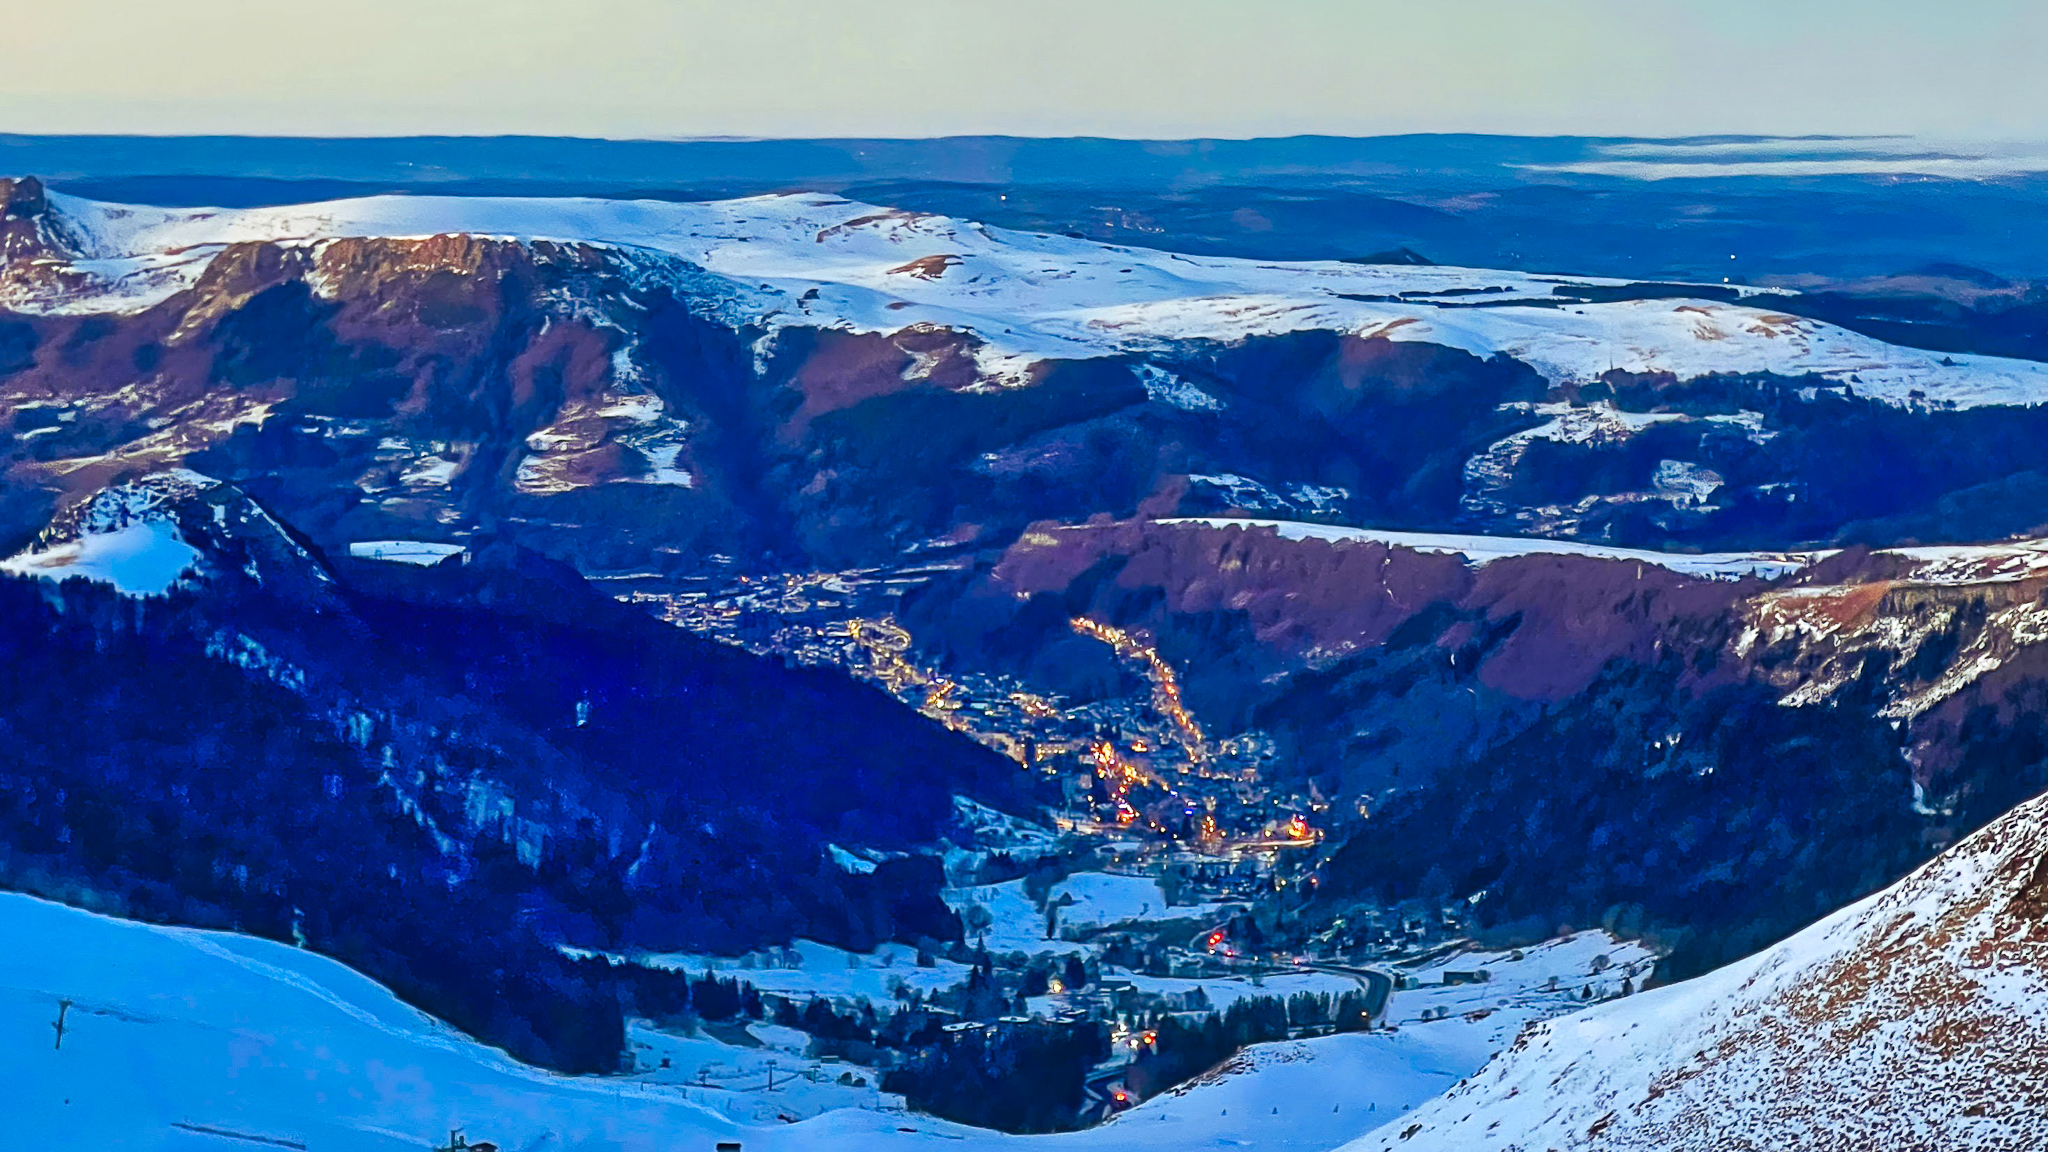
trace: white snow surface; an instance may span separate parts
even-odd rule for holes
[[[1051,904],[1059,906],[1059,924],[1064,928],[1083,929],[1104,928],[1121,924],[1187,920],[1205,921],[1228,915],[1228,909],[1243,906],[1224,903],[1170,904],[1158,881],[1152,877],[1081,871],[1053,885],[1048,896]]]
[[[966,983],[972,969],[968,965],[937,957],[930,968],[916,966],[916,949],[897,943],[885,943],[871,953],[854,953],[815,941],[798,940],[784,951],[752,954],[738,959],[683,953],[652,953],[612,956],[616,960],[698,975],[709,973],[746,982],[765,992],[800,999],[822,997],[853,1006],[865,999],[883,1013],[890,1009],[899,985],[928,995]]]
[[[198,1152],[279,1146],[234,1137],[291,1142],[324,1152],[415,1152],[440,1143],[455,1126],[503,1148],[627,1152],[704,1148],[732,1139],[751,1152],[864,1152],[868,1149],[952,1149],[964,1152],[1275,1149],[1320,1151],[1348,1141],[1467,1075],[1490,1050],[1457,1028],[1438,1026],[1257,1046],[1208,1079],[1149,1102],[1094,1130],[1052,1137],[1009,1137],[896,1111],[873,1092],[804,1082],[761,1095],[750,1081],[776,1057],[784,1074],[804,1065],[785,1030],[753,1027],[768,1049],[745,1049],[633,1026],[635,1054],[650,1065],[666,1054],[674,1066],[627,1077],[563,1077],[525,1067],[446,1028],[338,962],[273,942],[226,933],[152,926],[105,917],[15,893],[0,896],[0,1030],[0,1083],[7,1084],[9,1139],[22,1148],[114,1148]],[[52,1041],[58,1002],[72,999],[61,1050]],[[711,1089],[684,1086],[709,1062]],[[815,1114],[841,1100],[863,1105]],[[793,1124],[757,1117],[808,1116]]]
[[[2036,539],[1993,544],[1904,547],[1884,550],[1881,554],[1899,556],[1915,563],[1906,577],[1917,582],[1936,584],[1965,584],[2022,580],[2048,573],[2048,540]]]
[[[549,1133],[586,1140],[595,1148],[654,1148],[666,1141],[732,1139],[741,1126],[673,1094],[626,1093],[598,1079],[559,1077],[525,1067],[436,1023],[340,963],[274,943],[225,933],[164,928],[111,919],[16,894],[0,894],[0,1015],[0,1077],[7,1085],[9,1140],[23,1148],[213,1149],[260,1146],[174,1127],[183,1124],[305,1144],[309,1149],[417,1151],[456,1126],[509,1148],[529,1148]],[[52,1031],[60,998],[72,999],[61,1050]]]
[[[1671,553],[1602,546],[1562,540],[1407,532],[1277,520],[1217,518],[1172,518],[1155,521],[1159,524],[1271,530],[1284,539],[1296,541],[1312,539],[1336,543],[1365,542],[1425,552],[1459,555],[1476,568],[1504,558],[1542,554],[1582,556],[1598,559],[1650,564],[1693,576],[1728,579],[1750,576],[1774,579],[1796,572],[1833,553],[1824,551],[1806,552]]]
[[[372,559],[423,566],[433,566],[452,556],[460,555],[467,550],[459,544],[403,540],[354,541],[347,546],[351,557]]]
[[[1085,950],[1081,945],[1063,938],[1070,933],[1083,933],[1124,924],[1148,924],[1188,920],[1204,923],[1227,918],[1230,910],[1244,905],[1225,903],[1171,905],[1156,878],[1099,872],[1078,872],[1057,882],[1048,891],[1047,910],[1043,912],[1025,893],[1023,879],[949,889],[944,895],[949,905],[965,918],[976,905],[987,911],[991,923],[983,937],[990,952],[1065,953]],[[1055,935],[1049,938],[1046,933],[1047,911],[1055,914]]]
[[[1265,261],[1183,255],[1010,230],[806,193],[705,203],[384,195],[298,206],[228,210],[127,207],[53,194],[50,201],[85,249],[79,267],[102,283],[99,292],[14,301],[15,307],[53,311],[135,310],[195,284],[207,261],[229,244],[259,241],[308,246],[343,237],[415,238],[448,233],[587,244],[684,260],[710,274],[705,287],[735,321],[887,332],[924,324],[972,331],[985,342],[980,364],[991,380],[1022,385],[1034,361],[1154,351],[1178,341],[1322,330],[1427,342],[1520,359],[1554,382],[1586,381],[1614,368],[1692,378],[1709,372],[1811,374],[1893,403],[2031,404],[2048,398],[2048,364],[1906,349],[1815,321],[1709,300],[1663,300],[1555,306],[1555,286],[1621,282],[1449,267]],[[1200,394],[1168,387],[1161,400],[1185,407],[1206,407]],[[1402,293],[1447,291],[1461,295],[1397,300]]]
[[[1828,917],[1773,948],[1701,978],[1606,1004],[1535,1027],[1506,1054],[1441,1098],[1350,1146],[1353,1152],[1508,1152],[1527,1149],[1687,1152],[1774,1148],[1835,1152],[1876,1148],[2019,1150],[2048,1147],[2048,864],[2048,797],[2018,807],[1896,885]]]
[[[186,540],[169,506],[217,485],[218,481],[186,469],[171,469],[98,491],[59,517],[34,546],[0,562],[0,572],[58,580],[80,577],[112,586],[125,595],[140,597],[163,595],[199,566],[202,554]]]
[[[62,580],[77,577],[111,585],[125,595],[140,597],[164,595],[197,565],[201,553],[186,542],[177,526],[167,520],[138,521],[110,531],[87,534],[40,550],[32,549],[0,562],[0,570],[16,575]]]

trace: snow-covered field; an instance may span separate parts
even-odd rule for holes
[[[455,1126],[510,1148],[531,1147],[547,1133],[580,1133],[599,1147],[652,1148],[733,1138],[741,1126],[674,1093],[646,1093],[614,1082],[549,1076],[474,1043],[396,1000],[386,990],[339,963],[273,943],[229,934],[160,928],[111,919],[14,894],[0,896],[0,1047],[0,1077],[8,1107],[8,1142],[23,1149],[101,1148],[219,1149],[261,1147],[179,1126],[218,1129],[321,1149],[417,1152]],[[62,1000],[71,999],[61,1049],[55,1043],[54,1023]]]
[[[1415,987],[1395,992],[1386,1019],[1396,1026],[1436,1027],[1480,1024],[1496,1049],[1505,1046],[1526,1023],[1572,1012],[1583,1006],[1582,994],[1590,988],[1594,999],[1603,1000],[1622,994],[1624,980],[1633,988],[1640,987],[1653,970],[1654,956],[1639,943],[1618,940],[1600,931],[1586,931],[1520,950],[1461,952],[1418,965],[1394,968],[1417,981]],[[1485,972],[1486,982],[1466,984],[1445,983],[1444,972]]]
[[[1801,570],[1832,553],[1825,552],[1670,553],[1600,546],[1562,540],[1404,532],[1277,520],[1217,518],[1175,518],[1156,521],[1160,524],[1271,530],[1283,539],[1375,543],[1417,551],[1459,555],[1476,568],[1499,559],[1539,554],[1580,556],[1655,565],[1689,575],[1725,579],[1753,576],[1771,580]]]
[[[678,953],[644,954],[614,957],[642,965],[699,975],[709,973],[741,980],[765,992],[796,998],[822,997],[845,1003],[871,1002],[881,1011],[894,1002],[897,987],[929,994],[965,984],[971,970],[968,965],[936,957],[931,967],[918,967],[914,948],[887,942],[871,953],[854,953],[814,941],[800,940],[778,953],[759,952],[737,959]]]
[[[785,1122],[812,1118],[837,1109],[905,1111],[902,1099],[879,1091],[879,1075],[872,1070],[809,1056],[810,1035],[795,1029],[769,1024],[751,1024],[743,1030],[752,1043],[733,1043],[703,1035],[683,1036],[637,1020],[628,1026],[637,1070],[628,1083],[665,1086],[680,1095],[743,1122]],[[855,1083],[841,1083],[839,1077],[849,1074]]]
[[[1555,382],[1584,381],[1614,368],[1694,377],[1708,372],[1810,374],[1853,385],[1860,394],[1903,404],[1923,396],[1964,406],[2048,400],[2048,364],[1902,348],[1815,321],[1702,298],[1558,305],[1553,290],[1562,284],[1601,285],[1616,281],[1448,267],[1264,261],[1190,256],[1003,229],[808,193],[706,203],[411,196],[374,197],[300,206],[233,210],[132,208],[53,194],[58,230],[68,236],[100,291],[41,298],[24,288],[9,303],[16,308],[81,311],[142,308],[194,284],[208,260],[229,244],[256,241],[302,245],[355,236],[410,238],[452,233],[591,244],[650,255],[653,274],[682,275],[739,321],[891,332],[922,324],[972,331],[986,343],[981,366],[992,379],[1024,384],[1026,367],[1039,360],[1154,351],[1170,343],[1319,329],[1431,342],[1486,355],[1506,352]]]
[[[865,999],[884,1011],[901,987],[929,994],[965,984],[970,966],[938,957],[930,967],[918,967],[915,950],[900,944],[885,944],[871,953],[853,953],[817,942],[799,940],[788,949],[757,953],[738,959],[686,954],[641,954],[617,959],[695,974],[713,972],[743,980],[766,992],[801,998],[817,996],[851,1004]],[[1149,878],[1105,873],[1077,873],[1051,886],[1048,903],[1057,910],[1059,926],[1082,930],[1110,925],[1191,919],[1204,922],[1227,915],[1228,905],[1170,906],[1157,882]],[[982,908],[988,928],[974,935],[993,953],[1064,955],[1093,951],[1087,944],[1045,936],[1046,917],[1024,892],[1022,879],[999,884],[950,889],[946,900],[973,924],[982,921],[972,910]]]
[[[1023,880],[950,889],[945,895],[949,904],[972,923],[981,922],[972,909],[981,908],[987,917],[986,946],[993,952],[1062,953],[1084,950],[1081,945],[1061,938],[1069,932],[1082,933],[1119,925],[1188,920],[1204,923],[1227,918],[1231,909],[1243,906],[1221,903],[1172,905],[1154,878],[1101,872],[1078,872],[1057,882],[1048,891],[1047,904],[1055,919],[1053,935],[1046,934],[1048,916],[1025,893]]]

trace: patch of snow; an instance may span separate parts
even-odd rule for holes
[[[421,457],[411,463],[401,474],[400,482],[409,487],[445,487],[454,480],[461,467],[460,461],[430,455]]]
[[[1056,954],[1085,953],[1091,950],[1086,945],[1063,939],[1058,934],[1058,921],[1054,920],[1054,932],[1047,933],[1048,916],[1024,893],[1024,881],[1020,879],[997,884],[969,886],[949,889],[943,894],[947,904],[966,921],[977,924],[980,918],[971,911],[978,907],[987,914],[988,928],[969,933],[994,953]]]
[[[1187,478],[1191,484],[1217,490],[1232,507],[1249,511],[1281,513],[1301,511],[1324,513],[1351,496],[1346,489],[1334,486],[1307,484],[1284,484],[1277,489],[1252,478],[1232,473],[1192,474]]]
[[[143,597],[164,595],[197,566],[201,553],[186,542],[177,525],[167,520],[144,520],[110,530],[81,535],[78,539],[24,552],[0,562],[0,571],[55,580],[79,577],[112,586],[125,595]]]
[[[351,542],[348,547],[349,554],[353,557],[432,567],[452,556],[464,555],[468,549],[459,544],[401,540]]]
[[[1137,369],[1138,378],[1152,401],[1191,412],[1217,412],[1223,410],[1224,405],[1221,401],[1170,372],[1151,364],[1144,364]]]
[[[844,871],[856,874],[871,874],[876,868],[876,862],[857,855],[835,844],[828,844],[827,849],[834,862]]]
[[[1659,462],[1653,477],[1653,486],[1658,495],[1681,507],[1698,507],[1704,505],[1711,495],[1723,485],[1724,479],[1719,473],[1692,462],[1666,459]]]

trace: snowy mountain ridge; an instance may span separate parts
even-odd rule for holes
[[[1626,287],[1623,281],[1434,266],[1268,261],[1187,255],[1004,229],[810,193],[709,202],[382,196],[290,207],[230,210],[129,207],[50,194],[51,233],[92,288],[81,291],[72,277],[33,277],[13,285],[0,298],[16,310],[49,313],[134,312],[153,306],[196,284],[215,256],[237,244],[313,247],[344,237],[415,238],[459,234],[610,249],[653,278],[686,277],[736,325],[810,326],[886,334],[923,326],[970,332],[982,343],[975,356],[987,384],[1028,385],[1036,362],[1156,351],[1174,344],[1316,330],[1430,343],[1521,360],[1554,383],[1586,382],[1610,370],[1678,376],[1764,372],[1815,379],[1894,403],[2025,404],[2048,398],[2048,365],[1988,356],[1944,355],[1899,347],[1824,323],[1730,303],[1744,289],[1701,285],[1698,297],[1585,301],[1572,292]]]

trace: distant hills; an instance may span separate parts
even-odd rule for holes
[[[810,189],[1021,228],[1078,233],[1091,239],[1258,258],[1343,258],[1407,247],[1438,263],[1652,278],[1859,277],[1894,274],[1937,258],[2017,277],[2048,267],[2039,165],[2019,149],[1991,155],[1907,139],[1718,137],[1671,140],[1445,135],[1162,141],[1010,138],[620,141],[525,137],[383,139],[0,136],[0,171],[45,174],[59,190],[116,201],[245,207],[389,192],[706,199]]]

